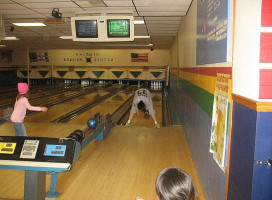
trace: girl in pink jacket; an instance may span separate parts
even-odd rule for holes
[[[19,93],[16,98],[16,102],[15,103],[13,112],[10,119],[14,124],[15,136],[27,136],[25,128],[23,122],[24,119],[26,114],[26,110],[39,111],[47,112],[47,108],[45,107],[39,107],[31,106],[28,100],[28,91],[29,89],[28,84],[24,83],[18,83],[18,91]]]

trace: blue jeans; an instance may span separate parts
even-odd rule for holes
[[[27,136],[26,130],[24,124],[21,122],[14,122],[15,137],[16,136]]]

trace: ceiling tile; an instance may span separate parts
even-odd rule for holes
[[[104,1],[100,0],[11,0],[0,0],[0,9],[3,15],[4,22],[7,35],[14,35],[20,38],[21,40],[13,42],[2,41],[1,43],[9,44],[10,46],[20,48],[25,48],[24,44],[30,46],[33,48],[71,48],[72,45],[75,48],[100,48],[101,46],[107,48],[114,48],[112,43],[103,42],[95,43],[74,42],[71,40],[63,40],[59,39],[59,36],[64,35],[71,35],[71,22],[70,18],[74,16],[91,15],[90,12],[104,12],[113,13],[117,10],[124,12],[132,11],[135,20],[143,20],[147,23],[143,25],[135,25],[134,31],[135,35],[150,35],[151,39],[135,39],[135,41],[129,42],[121,42],[120,44],[124,46],[123,44],[133,47],[137,44],[142,44],[152,40],[155,46],[161,48],[169,48],[172,43],[174,37],[176,36],[181,18],[186,14],[192,0],[106,0]],[[16,27],[12,32],[10,28],[13,22],[44,22],[45,18],[52,18],[51,13],[54,8],[58,8],[60,13],[62,13],[62,19],[65,23],[57,24],[50,24],[45,27]],[[112,15],[119,15],[117,14],[109,14]]]
[[[134,6],[132,2],[133,1],[123,1],[117,0],[119,1],[104,1],[107,6],[118,7],[132,7]]]

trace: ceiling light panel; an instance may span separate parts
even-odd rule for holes
[[[82,7],[85,8],[93,7],[91,3],[87,1],[76,1],[76,5],[77,4]]]
[[[129,6],[134,7],[133,3],[131,2],[133,1],[104,1],[104,3],[108,6],[118,7],[122,7],[127,6],[125,7]]]

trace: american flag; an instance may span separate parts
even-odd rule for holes
[[[131,53],[131,62],[148,62],[148,53]]]

